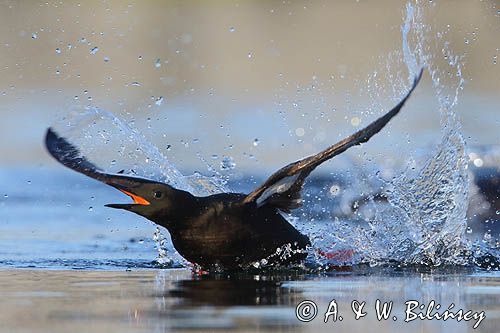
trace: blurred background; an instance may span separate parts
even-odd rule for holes
[[[394,105],[409,86],[408,74],[401,55],[401,27],[405,14],[405,1],[268,1],[246,2],[217,1],[209,2],[179,1],[67,1],[61,2],[1,1],[0,17],[3,27],[0,32],[0,132],[0,166],[12,167],[42,165],[56,167],[44,150],[42,140],[47,127],[64,119],[71,111],[88,106],[96,106],[112,112],[152,141],[179,168],[187,172],[206,171],[199,155],[217,166],[223,155],[231,156],[238,170],[269,171],[326,146],[366,124]],[[463,131],[469,145],[498,144],[500,73],[497,57],[499,52],[500,15],[497,1],[427,1],[421,4],[430,11],[425,18],[430,38],[446,42],[453,54],[462,57],[465,85],[456,110],[463,124]],[[389,129],[362,149],[376,158],[408,157],[410,151],[434,145],[440,136],[438,106],[427,75],[401,116],[391,123]],[[437,44],[431,41],[436,63],[449,61]]]

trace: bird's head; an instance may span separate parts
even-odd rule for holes
[[[163,183],[147,179],[120,174],[108,174],[88,160],[81,153],[78,148],[59,135],[50,127],[46,132],[45,144],[48,151],[57,161],[69,168],[101,182],[105,183],[119,190],[132,198],[133,203],[129,204],[107,204],[108,207],[127,210],[143,216],[156,223],[168,228],[172,226],[171,222],[181,220],[185,214],[190,213],[192,208],[196,206],[196,198],[188,192],[183,191]]]
[[[106,206],[111,208],[122,209],[135,213],[163,226],[168,227],[170,220],[174,218],[176,210],[174,206],[179,204],[179,200],[191,195],[186,192],[178,190],[167,184],[147,179],[116,174],[101,174],[99,180],[117,189],[131,198],[134,203],[124,204],[107,204]]]

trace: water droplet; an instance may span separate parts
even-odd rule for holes
[[[500,210],[497,210],[496,213],[496,215],[500,215]]]
[[[130,84],[130,85],[135,86],[141,86],[141,84],[139,82],[135,81],[131,83]]]
[[[350,119],[352,120],[350,121],[352,126],[356,127],[359,126],[359,125],[361,121],[362,120],[358,117],[354,117]]]
[[[467,227],[466,232],[467,234],[471,234],[472,232],[472,231],[471,227]]]
[[[476,167],[482,167],[483,165],[483,160],[480,158],[475,158],[473,162]]]
[[[157,106],[161,106],[161,104],[162,104],[164,100],[163,96],[161,96],[157,98],[155,102],[155,103]]]
[[[5,193],[4,198],[8,198],[8,194],[6,194]]]
[[[154,66],[155,64],[155,68],[160,68],[161,66],[161,61],[158,57],[158,59],[156,59]]]
[[[144,58],[141,56],[142,55],[138,56],[138,60],[142,60]]]
[[[112,166],[116,164],[116,160],[112,160],[111,163]]]
[[[27,181],[28,185],[31,185],[33,183],[31,182],[33,181],[29,180]]]
[[[110,60],[110,58],[106,56],[104,58],[104,62],[109,62]]]
[[[340,192],[340,187],[337,185],[335,184],[330,187],[329,192],[331,196],[337,196]]]
[[[79,41],[81,44],[85,44],[87,42],[86,38],[82,37]]]
[[[253,146],[258,146],[260,142],[258,138],[255,138],[253,142]]]
[[[37,33],[32,33],[32,39],[37,39],[38,37]]]
[[[220,169],[223,170],[230,170],[235,168],[236,167],[236,163],[234,161],[232,157],[228,156],[223,156],[222,161],[221,159]]]
[[[253,56],[253,55],[250,51],[247,55],[247,56],[250,60]]]
[[[90,54],[95,55],[99,50],[99,48],[98,47],[94,47],[90,49]]]
[[[301,137],[305,135],[305,131],[304,128],[297,128],[295,131],[296,136],[297,136]]]
[[[216,160],[220,157],[216,154],[212,154],[211,157],[212,159]]]
[[[60,48],[56,48],[55,50],[56,54],[61,54],[61,49]]]
[[[88,209],[89,212],[92,212],[93,211],[93,207],[91,205]]]
[[[234,27],[230,27],[229,30],[231,32],[235,32],[236,29]]]

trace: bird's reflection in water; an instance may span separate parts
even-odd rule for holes
[[[301,292],[283,286],[286,281],[295,280],[303,280],[306,276],[285,274],[255,275],[247,274],[225,275],[193,276],[189,279],[183,279],[175,281],[163,279],[161,271],[157,277],[157,290],[154,296],[157,304],[157,310],[150,315],[162,317],[167,328],[182,329],[195,329],[203,327],[214,329],[229,329],[236,330],[259,326],[263,328],[286,330],[293,330],[299,323],[295,317],[294,306],[299,302]]]
[[[180,281],[176,283],[175,289],[169,292],[169,296],[180,298],[182,302],[188,305],[201,305],[203,304],[217,306],[234,306],[243,305],[247,306],[254,305],[267,305],[290,304],[289,299],[292,292],[288,289],[282,288],[282,283],[279,278],[272,278],[268,279],[255,276],[254,278],[250,277],[225,279],[221,278],[204,278]]]

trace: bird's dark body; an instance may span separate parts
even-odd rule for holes
[[[165,225],[170,232],[174,247],[188,260],[204,267],[222,267],[232,269],[246,267],[264,258],[270,264],[275,262],[286,263],[297,262],[305,258],[306,254],[304,250],[310,243],[308,237],[296,230],[281,214],[276,208],[265,206],[259,208],[241,204],[241,201],[247,196],[244,194],[224,193],[195,199],[196,204],[189,209],[189,214],[182,217],[182,222],[157,221],[157,223]],[[289,254],[284,253],[287,246],[292,250]],[[180,206],[180,211],[184,211]],[[277,250],[281,253],[276,254]]]
[[[412,87],[405,97],[391,110],[364,128],[320,152],[287,165],[273,174],[260,186],[248,194],[225,193],[203,197],[199,197],[161,182],[120,174],[110,174],[103,171],[84,157],[77,148],[58,135],[51,128],[47,131],[45,142],[48,151],[58,161],[69,168],[114,187],[132,198],[135,204],[109,204],[108,207],[123,209],[140,215],[168,229],[175,248],[187,260],[204,268],[235,269],[246,268],[256,262],[267,264],[285,265],[302,261],[306,256],[306,249],[310,244],[308,237],[296,230],[281,214],[302,206],[301,192],[305,179],[317,166],[352,147],[368,141],[374,135],[380,131],[400,110],[420,80],[422,72],[414,80]]]

